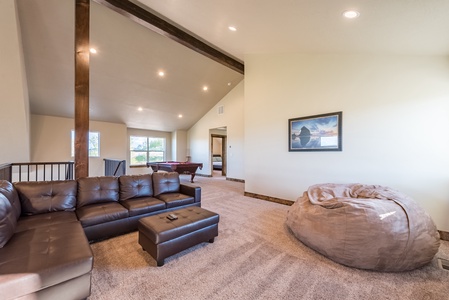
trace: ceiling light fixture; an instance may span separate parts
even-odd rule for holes
[[[164,77],[165,75],[166,74],[162,71],[159,71],[158,74],[160,77]]]
[[[205,85],[203,88],[203,91],[207,91],[208,89],[207,85],[206,87]]]
[[[90,53],[95,54],[97,53],[97,50],[94,48],[90,48]]]
[[[179,113],[178,118],[182,118],[183,116],[184,115],[180,114]]]
[[[142,107],[138,107],[138,111],[143,111],[143,108]]]
[[[228,28],[229,30],[234,32],[237,31],[237,28],[233,26],[229,26]]]
[[[343,15],[345,18],[352,19],[356,18],[360,16],[360,13],[358,11],[352,10],[348,10],[343,12]]]

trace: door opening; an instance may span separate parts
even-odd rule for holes
[[[227,168],[227,159],[226,150],[227,138],[225,128],[223,132],[219,132],[219,134],[213,133],[211,135],[211,168],[211,172],[212,176],[226,176]],[[213,131],[215,132],[218,130],[216,129]]]

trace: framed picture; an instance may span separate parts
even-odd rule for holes
[[[311,116],[289,119],[289,151],[342,151],[342,112],[331,113]]]

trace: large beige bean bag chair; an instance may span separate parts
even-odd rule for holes
[[[437,252],[440,244],[439,235],[431,218],[412,198],[386,187],[372,185],[350,184],[346,185],[338,184],[323,184],[311,186],[289,209],[286,223],[294,235],[306,245],[338,263],[357,268],[384,271],[402,271],[415,269],[429,263]]]

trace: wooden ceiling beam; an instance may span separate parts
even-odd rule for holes
[[[205,56],[234,70],[241,74],[244,74],[244,64],[236,60],[216,49],[203,42],[198,39],[139,6],[127,0],[93,0],[96,2],[109,8],[134,21],[157,33],[167,37]]]

